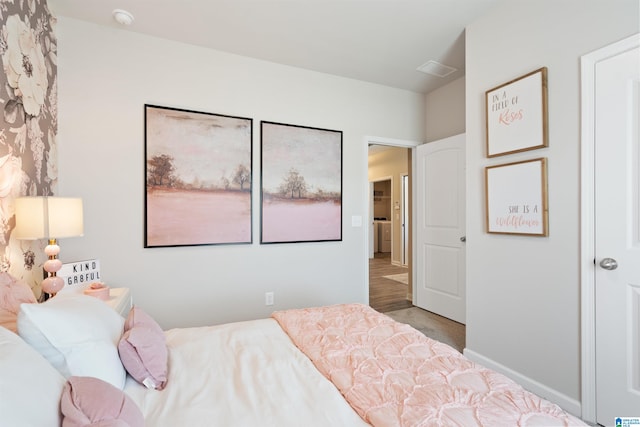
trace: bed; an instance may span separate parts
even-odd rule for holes
[[[17,334],[0,327],[0,425],[23,426],[177,426],[511,426],[569,426],[586,424],[557,406],[525,390],[505,376],[475,364],[454,349],[361,304],[345,304],[274,312],[269,318],[229,324],[162,331],[152,318],[139,307],[134,307],[126,321],[100,301],[83,295],[58,296],[42,304],[21,303],[17,311]]]

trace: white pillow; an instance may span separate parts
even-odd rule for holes
[[[119,358],[117,346],[123,331],[124,318],[102,301],[93,297],[74,293],[66,295],[58,295],[41,304],[21,304],[17,323],[19,335],[41,354],[66,378],[73,376],[89,376],[99,378],[121,389],[125,386],[126,372]]]
[[[53,426],[59,427],[61,422],[60,405],[61,394],[66,382],[63,376],[40,355],[17,335],[7,329],[0,327],[0,393],[2,397],[0,401],[0,416],[2,425],[13,426],[40,426],[44,427]]]

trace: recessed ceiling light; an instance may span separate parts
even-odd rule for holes
[[[131,25],[134,21],[134,18],[132,14],[127,11],[120,9],[116,9],[114,10],[113,10],[112,14],[116,22],[120,24],[120,25],[127,26]]]
[[[430,60],[416,69],[421,72],[439,77],[445,77],[457,71],[457,69],[449,66],[447,66],[432,60]]]

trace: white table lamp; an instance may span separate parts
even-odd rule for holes
[[[63,263],[58,259],[60,249],[57,243],[58,238],[83,236],[83,210],[81,198],[52,197],[23,197],[15,199],[15,210],[16,226],[13,232],[16,238],[26,240],[48,239],[48,244],[44,250],[49,259],[44,263],[44,268],[48,275],[42,282],[42,291],[53,296],[64,287],[64,280],[56,275]]]

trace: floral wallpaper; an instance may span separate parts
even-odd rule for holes
[[[0,0],[0,54],[3,70],[0,74],[0,157],[0,271],[6,271],[30,284],[36,296],[40,295],[40,282],[43,278],[42,265],[45,259],[43,251],[46,242],[17,240],[11,236],[15,226],[14,199],[21,196],[53,195],[57,184],[57,152],[56,148],[57,120],[57,43],[54,31],[55,19],[49,10],[46,0]]]

